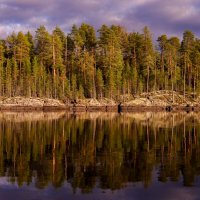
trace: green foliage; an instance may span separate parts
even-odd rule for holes
[[[17,33],[13,33],[4,40],[0,40],[0,96],[14,96],[18,95],[40,97],[47,97],[63,99],[67,97],[74,98],[84,97],[89,98],[100,98],[105,97],[117,99],[122,94],[137,94],[145,91],[148,92],[159,89],[163,90],[167,89],[174,90],[185,93],[192,92],[199,95],[200,81],[200,39],[196,38],[192,32],[187,30],[183,34],[183,39],[181,43],[177,37],[168,38],[167,35],[160,35],[157,40],[159,47],[155,48],[151,33],[148,27],[144,27],[142,33],[134,32],[128,33],[122,26],[110,25],[112,26],[103,25],[98,31],[97,37],[95,30],[91,25],[83,23],[79,26],[73,25],[71,32],[67,35],[57,26],[50,34],[44,26],[40,26],[36,31],[34,36],[29,32],[25,34],[21,32]]]
[[[97,69],[96,81],[97,93],[98,98],[102,98],[103,96],[104,84],[102,72],[100,69]]]
[[[45,65],[47,68],[48,69],[52,64],[53,63],[52,58],[52,40],[50,35],[44,26],[40,26],[36,31],[35,40],[36,38],[36,45],[35,50],[36,48],[36,55],[38,56],[39,62],[41,65]]]
[[[5,83],[5,90],[6,96],[9,96],[10,98],[12,89],[11,86],[12,88],[11,79],[11,60],[9,59],[7,59],[6,67],[5,72],[5,78],[6,76]]]

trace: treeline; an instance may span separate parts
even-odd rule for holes
[[[68,98],[72,99],[81,98],[100,98],[104,97],[118,99],[120,95],[129,94],[136,94],[158,90],[169,90],[181,92],[185,95],[188,92],[197,95],[200,91],[200,40],[190,31],[184,31],[182,41],[177,37],[168,37],[164,35],[159,36],[155,46],[152,40],[152,35],[147,26],[143,29],[142,33],[134,32],[127,32],[123,27],[113,25],[109,27],[104,25],[96,32],[92,26],[87,24],[83,24],[79,27],[74,25],[70,33],[66,35],[58,26],[50,34],[43,25],[37,29],[34,36],[29,32],[25,34],[21,32],[17,33],[13,33],[4,40],[0,40],[0,96],[24,96],[56,98],[63,99]]]

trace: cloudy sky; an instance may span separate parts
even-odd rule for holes
[[[175,35],[180,36],[183,31],[187,29],[191,30],[199,36],[200,34],[200,0],[0,0],[0,37],[4,37],[11,32],[20,30],[25,31],[29,30],[33,31],[41,25],[44,25],[51,31],[54,26],[59,26],[66,32],[68,32],[73,24],[79,24],[83,22],[93,25],[98,29],[103,24],[119,24],[125,26],[128,31],[140,31],[146,25],[150,27],[155,37],[165,32],[169,35]]]

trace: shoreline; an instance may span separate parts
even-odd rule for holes
[[[27,105],[29,106],[23,105],[0,105],[0,111],[22,111],[26,112],[31,111],[42,111],[46,112],[50,111],[57,111],[78,112],[127,112],[154,112],[177,112],[181,111],[190,112],[199,112],[200,110],[200,106],[187,106],[189,105],[184,106],[180,105],[180,106],[142,106],[143,105],[127,106],[122,105],[118,104],[120,105],[114,105],[94,106],[78,105],[72,106],[74,105],[56,106],[34,106]]]
[[[98,99],[85,99],[69,100],[71,99],[62,100],[46,98],[30,97],[24,97],[20,96],[12,97],[0,97],[0,111],[57,111],[80,112],[126,112],[149,112],[147,111],[159,112],[168,111],[166,112],[177,111],[182,111],[191,112],[189,111],[200,112],[200,95],[195,99],[190,96],[186,98],[182,95],[177,92],[174,97],[174,101],[172,101],[172,97],[170,91],[160,91],[152,93],[148,97],[146,94],[142,94],[139,96],[131,96],[125,100],[124,95],[122,100],[116,100],[106,98]]]

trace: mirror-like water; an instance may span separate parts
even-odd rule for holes
[[[53,200],[72,199],[94,200],[107,199],[117,200],[174,199],[199,199],[200,193],[199,187],[200,183],[200,113],[125,113],[121,114],[113,113],[93,113],[71,114],[63,112],[45,113],[41,112],[33,113],[17,113],[5,112],[0,114],[0,195],[2,199],[35,199]]]

